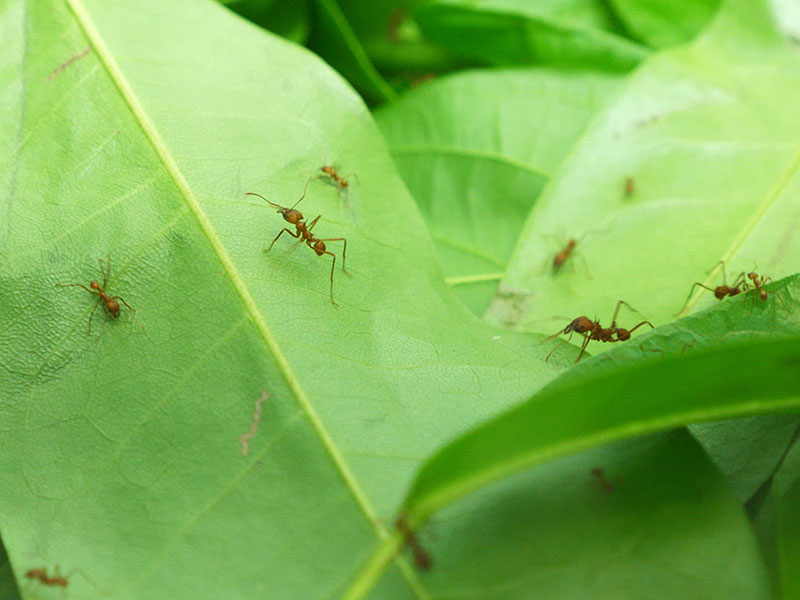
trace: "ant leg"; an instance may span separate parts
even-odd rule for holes
[[[307,226],[307,231],[311,232],[311,231],[316,224],[319,220],[321,216],[322,215],[318,215],[317,217],[310,222]]]
[[[102,301],[102,298],[98,298],[98,299],[95,304],[91,311],[88,326],[87,335],[91,335],[91,325],[94,313],[98,305],[100,305]],[[105,304],[103,304],[104,308],[105,311]]]
[[[333,277],[335,265],[336,256],[331,252],[325,251],[324,254],[332,255],[333,259],[330,276],[330,297],[331,301],[334,305],[338,307],[338,305],[333,299]]]
[[[639,312],[635,309],[628,303],[623,300],[619,300],[617,304],[612,322],[609,329],[615,329],[616,325],[616,321],[618,314],[619,310],[623,304],[634,312],[638,313]]]
[[[712,271],[716,269],[716,267],[721,265],[722,269],[723,279],[723,285],[727,285],[727,281],[725,268],[725,264],[724,260],[720,260],[715,266],[712,270]]]
[[[105,290],[107,287],[108,278],[111,270],[111,264],[110,253],[107,257],[108,267],[107,271],[104,268],[103,261],[101,258],[100,261],[101,271],[103,275],[103,289]]]
[[[342,264],[344,272],[351,275],[346,269],[346,238],[325,238],[320,241],[328,242],[329,241],[343,241],[343,259]]]
[[[628,331],[629,333],[633,333],[636,329],[642,325],[646,324],[650,326],[654,329],[654,326],[648,321],[643,321],[638,324]]]
[[[134,312],[137,310],[133,308],[120,296],[116,296],[111,298],[113,299],[111,300],[119,300],[130,310]]]
[[[695,287],[699,286],[711,292],[715,292],[715,290],[699,282],[695,282],[691,288],[690,287],[690,292],[687,297],[685,302],[680,311],[672,316],[677,316],[681,314],[686,308],[694,292]]]
[[[555,346],[551,350],[546,357],[545,361],[549,363],[549,359],[555,351],[563,345],[567,343],[571,338],[571,334],[570,337],[566,340],[561,340],[561,342]],[[560,332],[559,334],[556,335],[560,335]]]
[[[91,289],[81,284],[67,284],[57,283],[54,285],[61,287],[80,287],[87,291],[87,292],[91,293],[95,295],[99,295],[97,291]]]
[[[585,336],[584,335],[585,339],[582,345],[581,350],[576,360],[575,361],[575,365],[578,362],[584,353],[586,348],[588,345],[589,341],[591,341],[591,336]]]
[[[273,246],[274,244],[282,234],[284,232],[286,232],[293,237],[297,238],[301,237],[299,233],[294,233],[288,229],[284,228],[279,233],[274,239],[270,245],[266,250],[264,250],[265,253],[269,251]]]

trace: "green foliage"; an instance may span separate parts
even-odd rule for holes
[[[797,222],[800,134],[794,108],[800,60],[790,38],[797,24],[785,6],[773,16],[765,1],[647,3],[631,0],[465,1],[239,0],[210,1],[4,0],[0,10],[0,350],[0,498],[1,598],[536,598],[758,598],[795,593],[798,556],[797,514],[800,324]],[[582,313],[607,325],[619,298],[644,314],[623,310],[616,324],[628,328],[645,318],[657,325],[618,345],[592,342],[577,365],[578,346],[545,339]],[[320,238],[347,238],[346,274],[342,241],[326,241],[336,258],[330,302],[332,258],[283,235],[265,252],[287,221],[250,191],[290,207],[308,187],[300,209]],[[700,287],[683,306],[692,283],[719,284],[722,258],[730,279],[751,268],[774,278],[763,301],[752,290],[721,302]],[[393,523],[401,511],[434,561],[428,573],[416,570]],[[116,320],[82,287],[94,279],[130,304]],[[26,571],[57,568],[69,578],[67,591],[25,579]],[[555,273],[552,258],[570,237],[578,241],[575,254]],[[351,183],[341,191],[319,169],[333,164]]]

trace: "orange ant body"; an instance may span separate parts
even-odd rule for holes
[[[41,584],[49,586],[54,586],[66,588],[68,584],[68,581],[66,577],[59,574],[58,566],[57,568],[56,566],[54,575],[51,577],[47,575],[46,568],[40,569],[31,569],[25,573],[25,577],[32,580],[38,580]]]
[[[590,473],[604,490],[609,493],[613,492],[613,486],[605,477],[603,469],[599,467],[594,467],[590,472]]]
[[[732,297],[741,293],[747,290],[747,284],[743,272],[736,279],[733,286],[726,285],[726,274],[724,261],[721,261],[717,264],[722,266],[723,276],[723,285],[718,286],[711,288],[699,282],[695,282],[691,288],[683,307],[677,314],[681,314],[688,304],[694,291],[695,287],[699,286],[714,293],[714,295],[719,301],[728,296]]]
[[[103,282],[102,286],[96,279],[91,281],[88,288],[82,284],[55,284],[60,287],[80,287],[92,294],[99,296],[90,314],[88,329],[88,333],[91,334],[91,326],[93,315],[98,305],[102,303],[104,311],[112,318],[118,318],[120,315],[120,301],[131,311],[136,312],[122,297],[118,296],[110,297],[105,290],[107,286],[108,275],[110,271],[110,258],[108,273],[104,268],[102,259],[100,259],[100,266],[103,277]]]
[[[553,257],[552,266],[553,264],[553,271],[558,270],[569,257],[577,244],[576,240],[571,238],[563,249]]]
[[[335,306],[339,305],[333,300],[333,275],[335,267],[336,255],[327,250],[325,242],[338,241],[343,241],[342,268],[349,275],[346,269],[346,238],[316,238],[311,231],[322,215],[319,215],[309,223],[305,223],[302,213],[295,208],[304,198],[311,179],[309,179],[301,197],[291,208],[284,207],[271,202],[259,194],[249,192],[245,194],[259,197],[279,212],[285,220],[295,226],[296,232],[283,228],[264,252],[268,252],[283,233],[285,232],[305,243],[319,256],[326,254],[332,256],[333,260],[330,275],[330,300]]]
[[[357,175],[351,173],[346,176],[339,174],[334,166],[324,166],[319,169],[329,177],[337,188],[337,192],[339,195],[343,191],[347,191],[349,184],[347,177],[354,176],[357,180]]]
[[[430,569],[432,565],[432,560],[428,553],[421,547],[414,532],[408,525],[403,514],[396,520],[396,526],[411,549],[414,556],[414,561],[417,567],[421,570],[426,571]]]
[[[645,320],[639,323],[629,330],[621,327],[616,327],[616,321],[619,310],[623,304],[634,310],[628,303],[620,300],[617,304],[610,328],[603,328],[597,320],[593,321],[584,316],[579,317],[570,322],[564,329],[542,340],[547,341],[563,334],[569,334],[569,338],[556,346],[547,354],[546,362],[557,348],[571,339],[572,334],[576,332],[585,338],[575,364],[579,361],[590,341],[594,340],[602,342],[617,342],[629,340],[633,332],[642,325],[646,324],[653,328],[653,324]]]
[[[766,283],[772,280],[770,277],[764,276],[760,276],[754,272],[750,272],[745,275],[752,283],[754,289],[752,291],[757,293],[762,301],[766,301],[769,294],[763,287]],[[787,307],[779,294],[773,292],[785,309]]]
[[[627,177],[625,181],[624,191],[627,198],[633,195],[635,191],[635,185],[634,181],[632,177]]]

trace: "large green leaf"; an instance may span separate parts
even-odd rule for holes
[[[629,71],[648,55],[649,49],[629,40],[615,31],[616,24],[601,3],[582,0],[551,0],[533,3],[523,0],[432,0],[420,6],[414,14],[427,36],[455,52],[496,65],[542,64],[614,71]]]
[[[682,598],[765,598],[764,567],[746,517],[735,499],[730,496],[726,483],[691,437],[683,430],[603,446],[551,462],[508,479],[472,495],[437,514],[418,534],[434,565],[424,580],[433,597],[563,600],[568,599],[612,599],[638,597],[659,600]],[[601,468],[603,480],[592,474]]]
[[[396,173],[364,105],[338,76],[308,53],[237,18],[214,2],[73,0],[32,3],[20,0],[4,3],[0,18],[5,43],[0,62],[2,84],[0,163],[2,269],[0,273],[0,488],[0,529],[17,578],[30,568],[80,569],[114,598],[328,598],[341,587],[388,529],[382,517],[392,514],[420,459],[451,437],[535,391],[561,369],[538,359],[546,350],[515,334],[501,334],[467,314],[446,288],[422,219]],[[329,302],[329,261],[283,237],[268,255],[262,252],[285,223],[274,210],[243,192],[255,191],[286,205],[297,200],[309,176],[332,162],[358,174],[360,185],[340,201],[334,188],[314,180],[300,209],[323,216],[313,233],[348,239],[348,278],[336,264],[334,292],[339,308]],[[108,288],[135,308],[115,321],[96,311],[90,336],[85,333],[94,298],[78,287],[58,288],[55,283],[84,283],[99,277],[98,258],[112,262]],[[386,597],[408,597],[421,584],[402,562],[384,584]],[[250,429],[255,402],[265,389],[269,393],[249,455],[242,456],[239,437]],[[76,572],[69,583],[72,597],[92,597],[96,589]]]
[[[618,300],[623,298],[654,323],[669,321],[679,312],[694,281],[713,287],[722,283],[719,261],[725,259],[729,278],[753,268],[775,278],[798,271],[800,207],[800,118],[793,108],[800,83],[800,56],[776,32],[769,12],[758,2],[731,0],[708,32],[691,46],[660,52],[632,76],[626,89],[599,117],[532,210],[497,296],[486,314],[493,322],[540,331],[551,326],[541,319],[557,315],[598,317],[607,323]],[[564,230],[579,243],[590,276],[578,269],[553,275],[536,267],[552,253],[545,236]],[[713,295],[698,287],[688,308],[715,302]],[[627,190],[626,179],[633,179],[632,194]]]
[[[730,417],[800,410],[800,335],[787,337],[778,336],[694,351],[690,355],[675,352],[647,361],[632,361],[624,356],[633,350],[630,346],[589,361],[582,375],[570,372],[521,405],[459,437],[428,460],[418,474],[402,508],[411,527],[424,523],[437,511],[476,490],[522,470],[583,449],[689,423]],[[396,552],[401,542],[399,533],[382,544],[354,582],[352,597],[360,597],[381,571],[386,559]],[[704,316],[707,323],[718,319],[714,316],[727,313],[742,322],[747,303],[741,301],[734,307],[717,307]],[[654,331],[650,339],[668,350],[675,333]],[[717,582],[714,567],[703,570],[703,584]],[[695,333],[688,326],[682,333]],[[702,346],[702,331],[696,332]]]
[[[402,507],[411,526],[420,525],[444,507],[481,488],[530,467],[595,446],[691,423],[738,416],[800,411],[800,319],[796,316],[800,303],[791,300],[792,313],[769,336],[763,332],[767,321],[776,322],[775,305],[761,308],[754,318],[748,298],[740,298],[642,336],[641,346],[634,341],[590,361],[586,361],[519,406],[461,436],[426,461],[417,476]],[[354,584],[354,591],[366,586],[381,570],[382,562],[396,550],[400,541],[398,535],[385,541]],[[701,582],[719,590],[715,567],[702,568]],[[790,296],[790,290],[800,294],[800,276],[775,288]],[[721,343],[705,334],[713,328],[720,339],[724,331],[739,342]],[[658,349],[664,354],[650,353],[649,360],[640,359],[649,349]],[[690,351],[685,351],[686,342],[696,340]]]
[[[473,71],[442,78],[409,93],[376,113],[376,119],[389,144],[394,161],[427,220],[448,282],[475,314],[482,314],[494,292],[519,235],[522,224],[540,190],[546,184],[598,108],[619,86],[619,76],[602,74],[558,72],[543,69]],[[555,236],[549,241],[554,255],[568,241]]]

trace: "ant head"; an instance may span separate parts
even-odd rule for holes
[[[285,208],[283,207],[277,210],[283,217],[287,221],[292,224],[296,224],[303,219],[302,214],[297,210],[293,208]]]
[[[94,280],[90,282],[89,287],[95,290],[100,290],[100,284],[95,280]]]
[[[321,171],[329,175],[333,175],[335,171],[333,167],[331,166],[323,166],[322,168],[321,166]]]
[[[594,324],[591,320],[584,316],[582,316],[575,319],[569,324],[565,328],[563,333],[568,333],[572,331],[579,333],[583,333],[587,331],[591,330]]]
[[[119,317],[120,313],[120,308],[119,303],[116,299],[111,299],[105,304],[108,310],[114,318]]]
[[[758,278],[758,274],[754,272],[749,272],[747,275],[748,278],[754,281]]]

